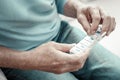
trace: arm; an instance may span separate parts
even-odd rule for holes
[[[21,68],[19,69],[26,67],[25,66],[26,60],[25,61],[26,57],[25,54],[26,56],[26,52],[18,51],[13,50],[8,48],[2,47],[0,45],[0,67],[4,67],[13,68]],[[23,67],[23,66],[24,66],[25,67]]]
[[[20,69],[39,70],[49,72],[56,73],[60,73],[58,74],[62,73],[75,71],[83,67],[84,64],[89,54],[89,50],[88,50],[84,53],[83,54],[79,53],[73,54],[68,54],[66,53],[70,51],[69,50],[74,46],[70,44],[63,44],[52,42],[48,42],[50,43],[46,43],[32,50],[28,51],[17,51],[3,47],[0,47],[0,67],[15,68]]]
[[[69,17],[77,18],[77,9],[76,11],[77,7],[80,7],[84,6],[85,5],[78,0],[67,0],[66,4],[64,6],[64,15],[68,16]],[[81,6],[79,6],[79,5],[80,5]]]

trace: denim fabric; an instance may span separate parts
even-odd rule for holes
[[[90,54],[83,68],[79,70],[74,72],[68,73],[58,75],[51,73],[39,71],[33,70],[26,71],[28,70],[9,69],[5,69],[7,68],[2,69],[6,76],[7,76],[8,80],[77,80],[75,79],[84,80],[120,80],[120,58],[115,55],[109,51],[99,44],[95,45],[97,46],[94,46],[90,53]],[[57,37],[53,39],[55,40],[54,41],[62,43],[76,43],[78,42],[85,37],[85,35],[80,29],[73,27],[72,27],[67,23],[63,21],[61,24],[61,28]]]

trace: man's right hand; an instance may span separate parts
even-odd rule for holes
[[[71,44],[64,44],[53,42],[50,42],[46,43],[32,50],[28,51],[26,59],[27,59],[27,63],[25,69],[34,69],[50,72],[58,74],[68,72],[76,71],[82,68],[89,54],[89,50],[88,50],[84,53],[68,54],[69,50],[74,46]]]

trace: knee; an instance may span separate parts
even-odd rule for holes
[[[108,62],[110,61],[105,61],[107,62],[104,62],[98,65],[94,66],[94,69],[92,66],[92,71],[93,69],[92,73],[92,77],[94,77],[101,78],[97,80],[120,80],[120,62],[118,62],[118,61],[113,63],[112,61]],[[112,63],[111,64],[111,62],[112,62]]]
[[[113,65],[108,68],[109,71],[108,72],[109,75],[110,73],[109,77],[110,75],[113,79],[111,80],[120,80],[120,64],[118,63],[117,65],[113,64],[111,64]]]
[[[105,65],[100,68],[99,68],[97,72],[101,74],[98,75],[104,76],[104,78],[107,78],[105,80],[107,79],[112,80],[120,80],[120,63],[112,63],[114,64],[109,64]],[[103,80],[104,80],[104,79],[103,79]]]

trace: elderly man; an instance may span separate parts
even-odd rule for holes
[[[116,24],[115,21],[114,17],[112,17],[106,14],[101,8],[97,7],[88,6],[84,4],[83,4],[78,0],[0,0],[0,66],[3,73],[4,73],[8,80],[120,80],[120,59],[109,51],[105,49],[105,48],[98,44],[89,52],[89,49],[87,50],[83,53],[69,54],[69,50],[74,46],[72,43],[76,43],[78,42],[86,36],[82,31],[74,27],[72,27],[66,22],[61,20],[58,14],[60,13],[70,17],[77,18],[80,23],[88,35],[91,35],[95,33],[97,29],[99,24],[102,24],[102,33],[107,31],[107,37],[114,29]],[[0,77],[3,77],[2,74]]]

